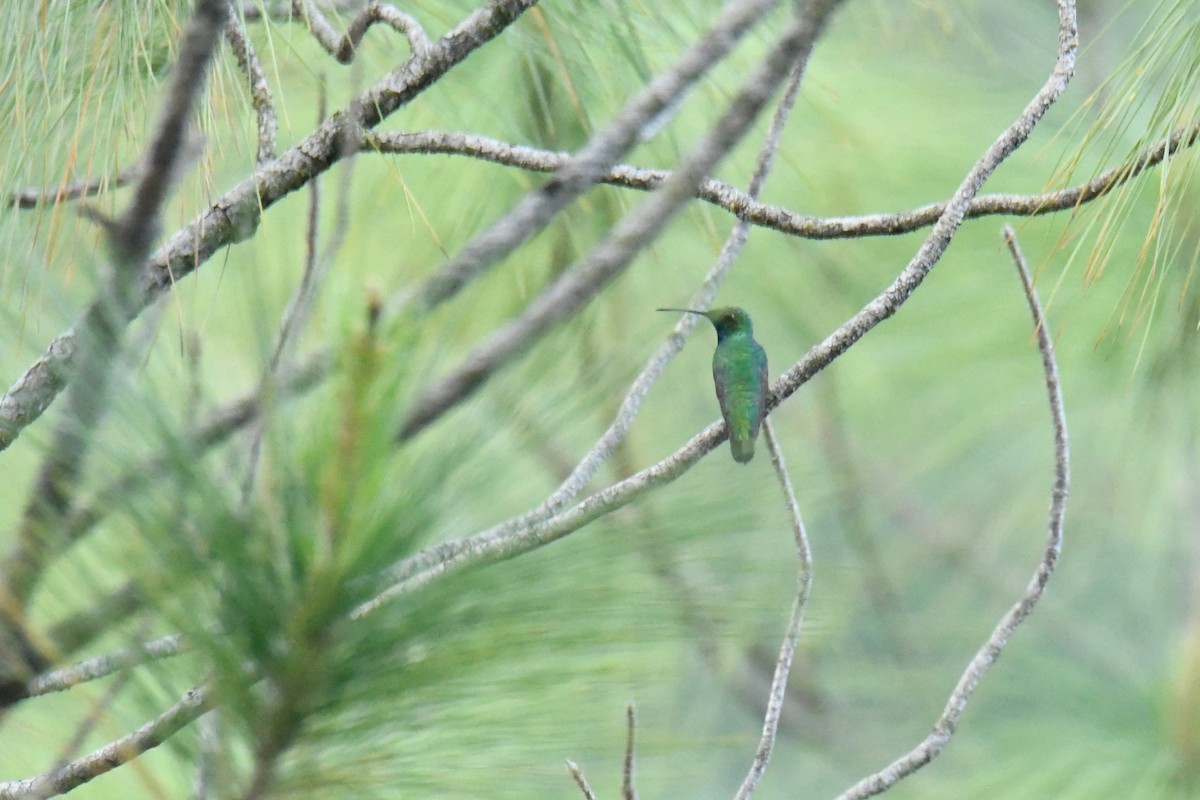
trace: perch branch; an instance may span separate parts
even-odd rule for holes
[[[612,424],[561,484],[542,504],[514,522],[514,528],[548,516],[558,511],[581,491],[624,438],[653,383],[682,348],[686,334],[696,322],[694,315],[686,315],[677,326],[676,331],[647,362],[627,393]],[[772,166],[782,134],[798,93],[807,60],[796,65],[765,137],[748,188],[748,195],[756,198],[760,193]],[[743,247],[748,235],[748,224],[740,220],[732,229],[716,262],[688,307],[708,308]]]
[[[686,338],[699,320],[696,315],[682,315],[673,333],[652,356],[634,381],[610,426],[551,496],[533,513],[547,515],[561,509],[583,489],[627,434],[645,398],[661,373],[680,351]],[[749,198],[757,199],[771,171],[783,132],[798,95],[808,59],[802,59],[794,66],[786,89],[764,138],[747,190]],[[732,228],[715,263],[688,304],[689,308],[706,309],[711,305],[729,271],[741,253],[748,238],[750,225],[740,218]]]

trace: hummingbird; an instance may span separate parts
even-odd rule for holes
[[[717,397],[728,430],[732,455],[736,462],[745,463],[752,459],[756,440],[765,414],[768,385],[766,352],[753,337],[752,322],[748,313],[740,307],[725,307],[706,311],[676,308],[661,308],[657,311],[692,313],[706,317],[713,325],[717,334],[717,344],[713,358],[713,375]]]

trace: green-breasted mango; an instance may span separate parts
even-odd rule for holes
[[[713,359],[713,378],[722,415],[728,429],[732,454],[735,461],[745,463],[752,459],[756,440],[765,414],[768,388],[767,357],[763,348],[753,337],[752,321],[748,313],[740,307],[726,307],[705,311],[676,308],[661,308],[657,310],[697,314],[706,317],[713,325],[717,334],[717,344]]]

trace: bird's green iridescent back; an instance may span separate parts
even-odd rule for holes
[[[768,386],[766,353],[754,338],[752,320],[744,309],[732,306],[703,311],[685,308],[659,308],[658,311],[675,311],[705,316],[716,329],[718,343],[713,359],[713,376],[721,411],[728,430],[733,458],[740,463],[746,463],[753,458],[756,439],[765,415]]]
[[[720,407],[729,432],[733,458],[740,463],[748,462],[753,457],[755,444],[764,415],[767,389],[767,359],[765,351],[754,339],[751,330],[742,329],[720,335],[713,359],[713,375]]]

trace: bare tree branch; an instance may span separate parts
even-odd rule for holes
[[[577,764],[568,758],[565,763],[569,773],[587,800],[597,800],[596,796],[590,787],[585,777]]]
[[[689,313],[681,318],[674,332],[645,365],[628,392],[609,428],[583,458],[569,476],[535,513],[556,511],[580,493],[627,434],[646,395],[664,369],[682,348],[685,339],[695,327],[699,318]],[[807,63],[806,57],[797,62],[764,139],[747,190],[749,198],[756,200],[760,195],[772,168],[783,132],[798,95]],[[714,265],[688,304],[688,308],[707,309],[711,305],[729,271],[740,255],[748,238],[750,226],[748,222],[739,219],[730,232]]]
[[[1027,140],[1033,129],[1066,88],[1074,72],[1078,38],[1074,0],[1057,0],[1059,15],[1058,54],[1049,78],[1014,122],[998,137],[974,166],[951,198],[916,254],[891,285],[788,370],[773,388],[774,396],[768,407],[773,408],[877,325],[895,314],[939,261],[960,225],[971,201],[996,168]]]
[[[15,191],[10,194],[7,205],[14,208],[28,209],[96,195],[106,190],[127,185],[135,180],[139,174],[140,164],[121,169],[113,176],[80,180],[50,188],[28,188]]]
[[[622,800],[637,800],[635,773],[635,744],[636,722],[636,711],[633,703],[628,703],[626,710],[627,732],[622,774]]]
[[[43,674],[30,681],[27,688],[27,697],[65,691],[77,685],[104,677],[132,666],[177,655],[189,648],[181,634],[173,634],[132,648],[86,660],[71,666]]]
[[[1052,422],[1055,454],[1054,479],[1051,491],[1047,539],[1042,557],[1024,594],[1007,612],[972,659],[958,681],[932,731],[918,746],[880,771],[864,778],[839,796],[837,800],[857,800],[882,793],[938,756],[952,736],[974,690],[1001,653],[1012,635],[1037,604],[1056,566],[1062,548],[1065,507],[1069,489],[1069,448],[1060,381],[1052,343],[1046,328],[1044,315],[1013,229],[1006,225],[1002,232],[1016,265],[1033,319],[1038,346],[1041,356]]]
[[[478,388],[499,367],[526,349],[537,335],[570,316],[626,268],[641,249],[656,238],[694,192],[697,182],[743,138],[774,92],[796,63],[805,62],[830,13],[840,0],[813,0],[797,15],[721,117],[664,184],[637,209],[623,218],[578,266],[562,274],[514,320],[500,327],[487,341],[471,352],[455,370],[416,398],[398,435],[401,440],[411,437]]]
[[[125,764],[158,745],[209,710],[213,704],[212,692],[205,688],[194,688],[187,691],[179,702],[134,732],[49,773],[26,779],[0,783],[0,800],[40,800],[64,794],[104,774]]]
[[[812,557],[805,527],[792,483],[769,417],[763,419],[763,433],[790,517],[798,558],[798,573],[797,588],[787,629],[779,650],[765,712],[762,733],[750,770],[735,796],[736,800],[746,800],[753,795],[771,757],[784,704],[788,678],[803,624],[804,614],[812,583]]]
[[[619,407],[616,417],[605,433],[569,473],[560,486],[540,505],[513,522],[514,528],[542,519],[559,510],[583,489],[627,434],[645,397],[661,373],[682,348],[687,334],[695,325],[696,317],[687,314],[681,320],[674,333],[647,362]],[[767,179],[788,118],[793,107],[801,84],[807,59],[796,65],[763,142],[748,188],[749,197],[758,197]],[[748,236],[749,223],[739,220],[732,229],[717,260],[688,306],[694,308],[708,308],[726,276],[740,254]]]
[[[509,26],[538,0],[494,0],[476,11],[421,53],[382,79],[306,137],[224,194],[198,215],[194,221],[174,234],[151,256],[140,285],[141,298],[129,313],[135,314],[205,262],[221,248],[251,236],[263,211],[346,156],[345,135],[360,136],[359,128],[371,128],[429,87],[448,71]],[[65,384],[77,357],[79,322],[49,343],[47,351],[14,382],[0,400],[0,451],[8,447],[22,431],[42,414]]]

